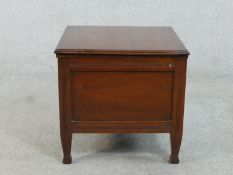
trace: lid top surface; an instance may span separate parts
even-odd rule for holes
[[[189,55],[188,51],[183,44],[174,31],[171,27],[138,27],[116,26],[67,26],[61,38],[55,51],[56,54],[138,54],[159,55],[157,54],[174,55]]]

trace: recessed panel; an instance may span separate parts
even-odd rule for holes
[[[166,121],[171,120],[171,115],[173,80],[173,72],[71,72],[71,108],[72,120],[77,121],[162,121]]]

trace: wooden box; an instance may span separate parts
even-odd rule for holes
[[[60,124],[61,138],[64,156],[63,163],[71,163],[71,145],[73,133],[170,133],[171,143],[171,150],[170,163],[179,163],[178,155],[182,137],[186,72],[186,64],[189,53],[183,45],[171,27],[132,27],[68,26],[65,31],[55,51],[58,60],[59,80]]]

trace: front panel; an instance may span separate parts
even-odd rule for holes
[[[77,121],[143,121],[166,120],[171,120],[172,89],[173,83],[173,72],[100,72],[71,72],[71,88],[72,120]]]
[[[174,85],[174,69],[175,65],[172,59],[163,59],[164,62],[159,59],[153,59],[149,58],[146,63],[144,58],[141,63],[139,58],[136,62],[130,62],[130,59],[125,59],[118,62],[116,58],[114,61],[103,59],[98,62],[88,60],[76,59],[75,61],[71,59],[68,66],[70,102],[71,106],[70,113],[72,121],[154,121],[171,121],[172,117],[173,83]]]

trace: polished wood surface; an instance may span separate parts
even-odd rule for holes
[[[65,31],[54,53],[67,54],[131,54],[137,54],[166,55],[164,54],[173,55],[185,55],[189,54],[189,53],[177,36],[173,29],[170,27],[136,27],[116,26],[118,27],[110,26],[68,26]]]
[[[178,156],[182,138],[186,73],[186,68],[188,52],[181,43],[171,28],[163,27],[75,27],[68,27],[65,32],[55,52],[58,59],[58,64],[60,119],[60,129],[62,145],[64,156],[63,162],[67,164],[71,163],[71,145],[73,133],[170,133],[171,150],[170,163],[176,163],[180,162]],[[134,31],[131,42],[129,37],[122,39],[128,34],[129,30]],[[169,32],[166,37],[162,35],[159,40],[153,37]],[[145,37],[140,36],[135,36],[140,30]],[[141,44],[132,44],[132,41],[137,41],[141,40]],[[168,41],[174,42],[172,44],[165,46]],[[94,37],[92,33],[96,33],[99,36]],[[149,38],[151,34],[151,42],[147,42]],[[112,42],[111,39],[119,40]],[[150,44],[156,41],[155,45]]]
[[[162,73],[156,72],[114,72],[75,72],[71,74],[71,96],[72,112],[72,120],[77,121],[149,121],[160,120],[164,121],[171,120],[171,114],[173,73],[167,72]]]

